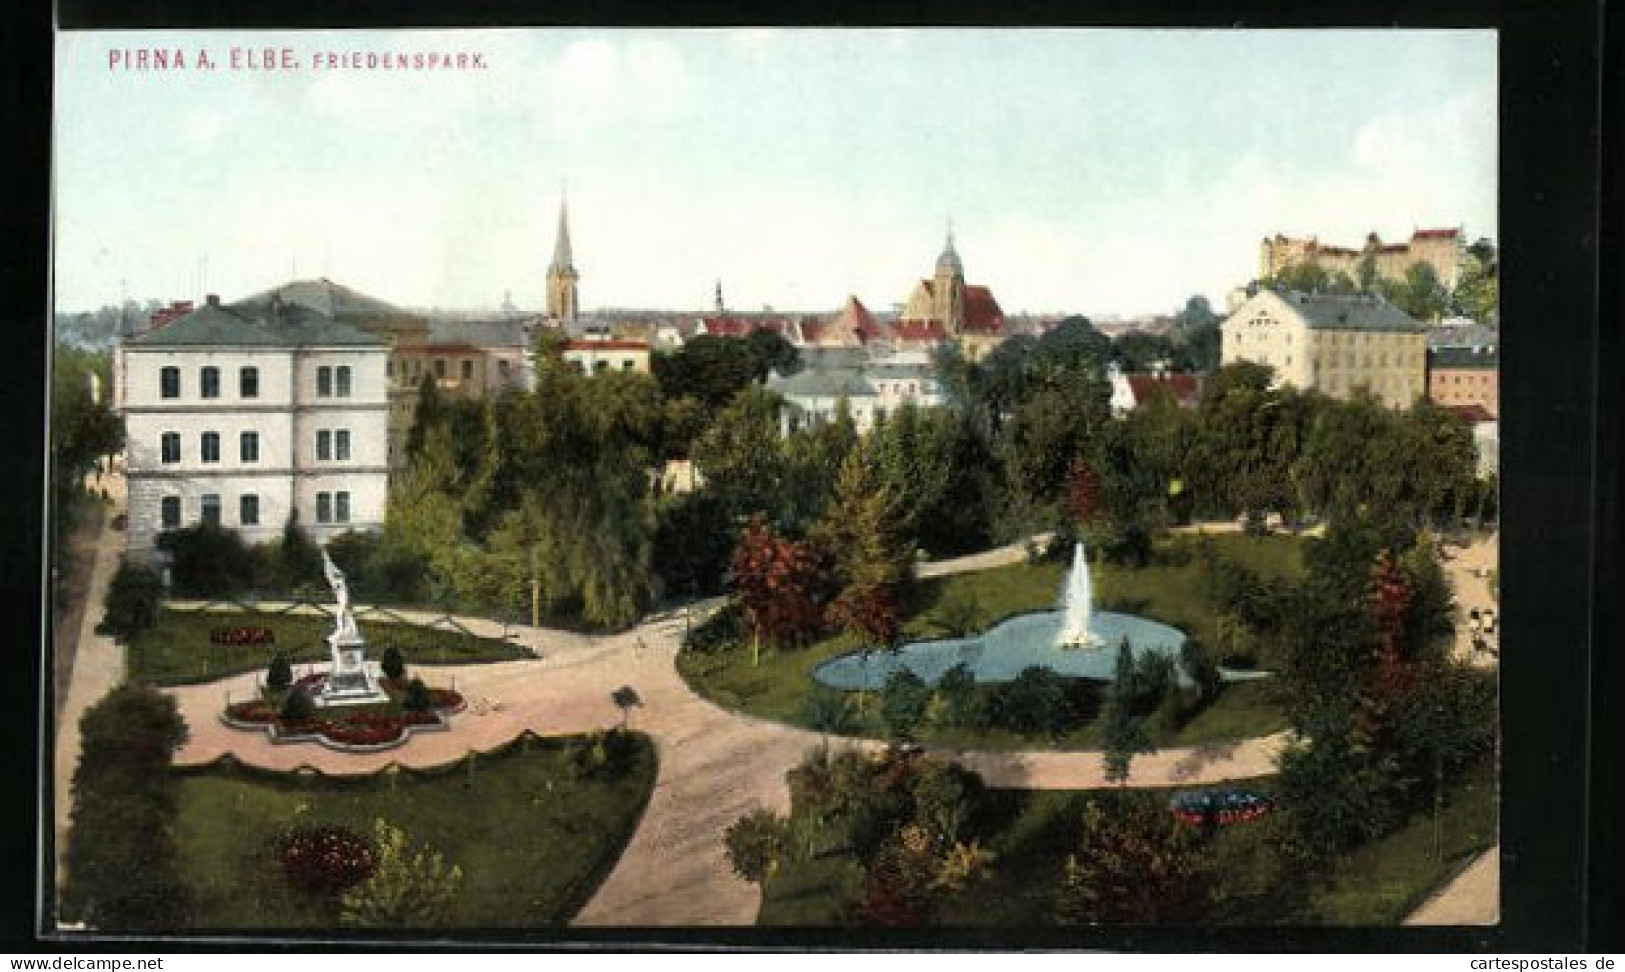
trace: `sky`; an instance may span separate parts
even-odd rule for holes
[[[932,270],[950,222],[969,283],[989,285],[1006,313],[1124,315],[1172,312],[1197,293],[1221,307],[1225,293],[1257,276],[1259,240],[1279,232],[1358,246],[1372,230],[1397,243],[1417,228],[1462,226],[1470,239],[1496,236],[1496,35],[1489,31],[791,30],[685,31],[63,32],[57,46],[53,272],[58,310],[88,310],[121,299],[235,299],[295,278],[326,277],[403,307],[542,308],[561,200],[566,197],[583,308],[709,309],[719,279],[730,309],[834,310],[850,295],[887,310]],[[482,69],[391,70],[329,66],[328,55],[478,54]],[[179,50],[185,68],[141,69],[141,53]],[[264,69],[266,48],[289,62]]]

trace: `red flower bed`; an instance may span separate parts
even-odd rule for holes
[[[359,833],[343,826],[317,826],[293,829],[278,841],[278,853],[287,880],[297,889],[308,894],[335,895],[367,879],[377,868],[377,853],[369,840]]]
[[[276,721],[278,713],[265,701],[256,701],[232,703],[227,709],[227,716],[237,721],[256,723],[268,723]]]
[[[325,683],[327,678],[326,673],[318,672],[313,672],[302,676],[293,683],[294,688],[302,689],[310,692]]]
[[[214,628],[209,635],[211,643],[219,645],[242,646],[261,646],[275,643],[274,631],[269,628],[254,626],[236,626]]]
[[[406,724],[410,726],[436,725],[440,723],[440,717],[433,711],[412,711],[405,714],[404,719]]]

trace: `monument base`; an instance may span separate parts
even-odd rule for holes
[[[358,640],[341,642],[336,639],[329,639],[334,661],[323,684],[312,696],[318,707],[343,706],[388,702],[389,696],[378,683],[378,674],[364,658],[364,644]]]

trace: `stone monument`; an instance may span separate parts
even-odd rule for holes
[[[332,661],[327,677],[314,697],[317,704],[323,706],[363,704],[388,701],[388,694],[379,686],[377,676],[365,658],[365,642],[352,615],[345,577],[323,548],[322,553],[325,576],[335,595],[335,628],[327,637]]]

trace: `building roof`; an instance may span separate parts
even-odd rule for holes
[[[267,308],[275,297],[285,306],[290,305],[306,308],[333,319],[350,323],[386,319],[421,319],[417,315],[380,300],[324,278],[312,280],[293,281],[234,302],[233,306],[257,309]]]
[[[522,318],[483,320],[453,320],[437,318],[430,320],[427,340],[432,343],[464,343],[483,348],[506,347],[528,347],[533,333],[531,322]]]
[[[126,344],[147,347],[228,346],[255,347],[350,346],[361,348],[384,348],[387,339],[298,304],[226,305],[210,302],[156,330],[129,339]]]
[[[1420,324],[1393,305],[1380,297],[1366,294],[1350,295],[1306,294],[1295,291],[1272,294],[1286,304],[1313,330],[1340,330],[1419,333],[1423,330]]]
[[[647,341],[616,339],[591,339],[587,340],[570,340],[565,346],[566,351],[580,352],[601,351],[641,351],[646,352],[650,350],[650,345]]]
[[[1498,350],[1491,346],[1480,350],[1469,347],[1438,347],[1429,349],[1428,358],[1429,367],[1435,370],[1452,369],[1498,369]]]
[[[930,320],[904,319],[896,322],[891,328],[891,338],[896,341],[919,342],[930,341],[935,342],[945,338],[946,332],[941,322]]]
[[[1498,328],[1474,322],[1469,319],[1456,319],[1459,323],[1447,322],[1439,326],[1430,328],[1427,333],[1427,344],[1430,350],[1445,348],[1498,348]]]
[[[870,352],[863,347],[839,345],[813,345],[799,349],[800,360],[806,370],[859,369],[870,361]]]
[[[1124,376],[1131,390],[1136,404],[1145,403],[1160,390],[1166,390],[1181,404],[1193,404],[1199,400],[1201,392],[1201,381],[1196,375],[1174,373],[1162,375],[1142,374],[1128,374]]]
[[[1441,238],[1446,239],[1460,237],[1462,231],[1458,228],[1444,228],[1442,229],[1418,229],[1413,232],[1413,239]]]
[[[787,377],[780,376],[776,373],[769,376],[766,387],[788,398],[836,398],[844,396],[849,399],[861,397],[876,397],[878,393],[872,384],[855,369],[841,368],[808,368]]]
[[[931,365],[905,362],[888,362],[882,361],[867,364],[862,367],[862,374],[868,378],[892,381],[922,381],[936,379],[936,370]]]
[[[964,330],[979,333],[997,333],[1003,331],[1004,315],[996,300],[987,286],[973,285],[966,285],[963,292],[964,308]]]

